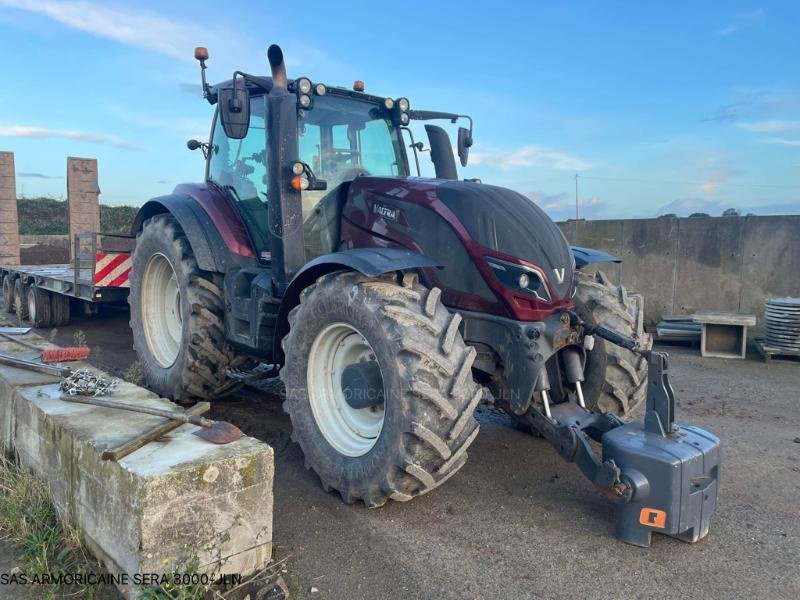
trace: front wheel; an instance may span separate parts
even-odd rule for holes
[[[479,432],[473,413],[482,393],[471,377],[471,367],[476,351],[465,345],[458,330],[461,316],[449,313],[439,300],[440,289],[428,289],[418,283],[415,275],[371,279],[355,272],[337,272],[323,276],[303,292],[300,304],[289,314],[290,332],[282,342],[287,361],[280,373],[288,393],[284,407],[293,422],[293,438],[302,448],[307,466],[318,474],[325,490],[337,490],[347,504],[361,499],[369,507],[384,505],[388,498],[405,502],[436,487],[458,471],[467,459],[466,451]]]

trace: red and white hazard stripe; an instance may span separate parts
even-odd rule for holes
[[[94,275],[94,285],[105,287],[130,287],[129,277],[132,264],[130,253],[97,253],[96,257]]]

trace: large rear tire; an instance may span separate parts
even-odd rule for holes
[[[191,397],[209,399],[223,396],[240,387],[239,382],[228,379],[225,374],[226,368],[237,366],[242,360],[224,339],[224,305],[221,288],[222,275],[199,270],[189,242],[176,220],[170,214],[159,214],[146,221],[138,236],[132,259],[129,301],[134,344],[147,384],[153,391],[178,401]]]
[[[38,328],[45,328],[52,326],[51,303],[51,293],[47,290],[41,288],[32,283],[28,288],[27,296],[28,312],[28,317],[32,326]]]
[[[352,272],[338,272],[324,275],[302,293],[300,304],[289,314],[290,330],[282,342],[287,361],[280,374],[287,391],[284,406],[293,424],[292,438],[299,443],[305,456],[306,467],[316,471],[326,491],[337,490],[346,504],[361,500],[369,507],[380,506],[390,499],[405,502],[438,486],[459,470],[467,459],[466,451],[480,429],[472,414],[482,395],[470,373],[476,350],[465,345],[458,330],[461,315],[451,313],[441,304],[439,288],[428,289],[418,283],[416,275],[405,275],[400,282],[395,275],[374,279]],[[361,362],[371,364],[376,373],[372,389],[383,393],[381,404],[357,408],[347,400],[341,374],[347,366]]]
[[[600,338],[596,338],[594,348],[588,353],[583,388],[585,400],[589,408],[626,417],[646,398],[647,362],[642,356]],[[644,332],[642,321],[643,301],[640,295],[629,294],[624,286],[613,284],[601,270],[592,275],[576,271],[577,292],[575,299],[575,310],[582,319],[592,325],[602,325],[630,337],[638,338],[641,348],[652,348],[652,337]]]
[[[10,274],[6,274],[3,278],[2,285],[2,291],[5,307],[5,311],[12,314],[15,310],[14,299],[14,282]]]
[[[17,277],[14,281],[14,286],[13,299],[15,310],[17,313],[19,319],[24,320],[28,318],[27,290],[28,286],[23,283],[21,277]]]

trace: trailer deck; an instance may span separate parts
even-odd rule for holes
[[[72,251],[73,261],[69,264],[0,266],[0,279],[3,283],[3,295],[6,302],[6,311],[15,311],[14,286],[19,279],[26,298],[19,299],[26,302],[29,289],[33,286],[45,293],[39,296],[47,301],[53,294],[83,301],[86,312],[95,312],[99,303],[125,302],[129,291],[129,276],[131,265],[131,253],[136,240],[130,236],[90,232],[75,235]],[[22,310],[26,318],[31,311],[26,306]]]

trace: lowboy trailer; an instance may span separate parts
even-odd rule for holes
[[[95,314],[102,303],[119,303],[127,301],[130,284],[131,254],[136,239],[131,236],[88,232],[75,235],[73,241],[72,263],[67,264],[0,266],[0,276],[6,313],[17,312],[20,318],[29,320],[34,327],[49,327],[62,326],[69,323],[72,300],[79,301],[86,314]]]

